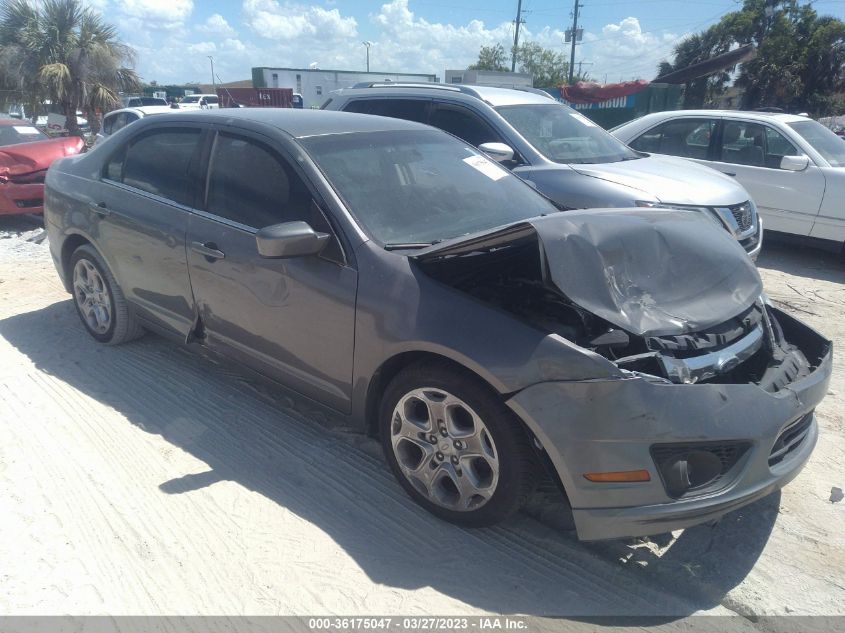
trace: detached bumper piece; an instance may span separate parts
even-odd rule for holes
[[[540,383],[517,393],[507,403],[526,421],[549,456],[569,496],[579,538],[589,540],[642,536],[680,529],[713,520],[765,496],[787,484],[802,470],[816,444],[818,429],[813,412],[828,390],[832,365],[832,344],[812,329],[774,307],[758,307],[715,333],[662,339],[662,349],[649,352],[649,367],[659,373],[630,372],[624,379]],[[631,471],[648,469],[650,481],[609,483],[589,481],[582,474],[606,471]],[[675,358],[686,370],[667,375],[658,359],[662,355]]]

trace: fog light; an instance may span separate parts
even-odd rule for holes
[[[722,467],[721,462],[717,456],[711,452],[705,451],[691,451],[667,462],[663,465],[661,471],[667,491],[672,496],[680,496],[692,489],[703,487],[718,478],[721,474]]]
[[[610,483],[611,482],[645,482],[650,481],[650,476],[648,470],[635,470],[633,471],[603,472],[591,473],[587,473],[583,475],[586,479],[592,482]]]

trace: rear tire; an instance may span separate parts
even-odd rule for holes
[[[71,256],[69,270],[72,281],[72,289],[76,311],[89,334],[99,342],[110,345],[115,345],[130,341],[141,336],[143,331],[117,282],[100,254],[88,243],[77,248]]]
[[[466,527],[486,527],[500,522],[519,510],[535,486],[537,467],[527,434],[512,411],[507,408],[496,393],[477,377],[446,362],[425,362],[407,367],[396,375],[385,390],[380,411],[379,428],[383,451],[392,471],[406,492],[420,505],[444,520]]]

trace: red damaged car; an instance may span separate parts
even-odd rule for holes
[[[78,137],[51,138],[27,122],[14,119],[0,119],[0,215],[43,213],[44,182],[47,170],[54,160],[81,152],[84,146],[84,141]]]

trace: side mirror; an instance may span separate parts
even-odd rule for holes
[[[799,172],[805,170],[809,164],[809,158],[806,156],[784,156],[781,161],[780,168],[784,170]]]
[[[507,162],[513,160],[514,154],[514,150],[506,144],[497,142],[490,142],[486,143],[483,143],[477,148],[490,158],[500,163]]]
[[[258,252],[261,257],[278,259],[285,258],[301,257],[319,254],[328,243],[330,238],[329,234],[315,231],[306,221],[292,221],[262,228],[256,235],[256,240]]]

